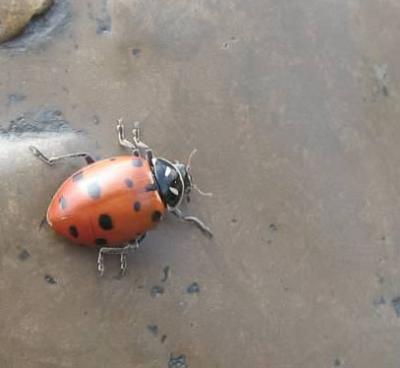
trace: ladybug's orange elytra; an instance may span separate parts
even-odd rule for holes
[[[99,246],[117,247],[134,240],[154,227],[160,220],[166,208],[158,192],[157,187],[148,163],[140,157],[121,156],[96,162],[82,169],[70,177],[63,183],[54,196],[48,209],[47,220],[50,226],[58,233],[78,244],[92,247]]]

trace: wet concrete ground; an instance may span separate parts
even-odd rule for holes
[[[208,367],[395,367],[399,366],[400,320],[400,191],[399,66],[400,5],[395,0],[285,1],[173,1],[164,2],[75,0],[62,3],[52,15],[29,34],[0,48],[0,116],[1,128],[0,231],[0,367]],[[27,148],[32,142],[48,153],[57,154],[87,149],[100,158],[123,153],[116,143],[115,120],[123,116],[128,125],[141,120],[145,141],[162,156],[184,160],[195,146],[199,151],[193,162],[195,178],[200,187],[215,194],[212,199],[194,196],[188,211],[205,219],[215,232],[211,242],[198,231],[170,217],[151,234],[137,253],[130,256],[128,275],[118,280],[118,259],[107,257],[105,278],[96,277],[96,252],[69,245],[40,224],[51,196],[64,179],[81,165],[79,161],[50,168],[31,156]]]

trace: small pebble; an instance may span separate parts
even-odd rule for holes
[[[53,285],[57,283],[57,282],[51,275],[47,274],[44,277],[45,281],[50,284]]]
[[[168,368],[186,368],[188,367],[186,363],[186,357],[185,355],[181,355],[175,358],[174,358],[172,354],[171,355],[168,364]]]
[[[200,291],[200,287],[198,283],[197,282],[193,282],[192,284],[188,286],[186,291],[188,291],[186,292],[190,294],[199,293]]]
[[[161,286],[155,285],[157,286],[153,286],[153,288],[152,288],[150,293],[152,297],[156,297],[163,294],[164,292],[164,288]]]

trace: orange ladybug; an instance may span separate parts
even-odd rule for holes
[[[99,249],[98,270],[102,276],[104,272],[103,254],[119,254],[121,259],[121,274],[126,273],[128,252],[137,248],[147,232],[156,226],[167,212],[171,212],[183,221],[192,222],[208,236],[212,236],[211,231],[198,218],[191,216],[184,216],[179,207],[184,198],[188,196],[193,187],[203,194],[193,183],[190,173],[190,157],[187,165],[177,162],[173,163],[163,158],[154,157],[151,149],[140,140],[140,132],[137,124],[134,129],[132,142],[125,138],[124,127],[120,118],[117,127],[119,145],[132,150],[132,155],[113,157],[96,162],[88,153],[81,152],[48,158],[34,146],[29,147],[32,153],[44,162],[51,165],[60,160],[79,157],[83,157],[88,165],[72,175],[62,184],[53,197],[47,211],[47,223],[57,233],[82,246],[95,247]]]

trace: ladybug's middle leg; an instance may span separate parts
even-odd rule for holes
[[[128,242],[125,247],[120,248],[108,247],[104,247],[100,248],[98,256],[98,260],[97,262],[99,275],[103,277],[104,271],[104,254],[111,254],[120,255],[121,275],[123,275],[126,273],[127,265],[127,256],[130,251],[136,250],[139,246],[139,241]]]
[[[37,147],[33,146],[29,146],[30,151],[37,157],[42,161],[49,165],[54,165],[54,163],[61,160],[80,157],[84,158],[87,164],[91,164],[95,162],[95,160],[89,153],[83,152],[79,152],[67,154],[59,156],[48,157],[43,154]]]

